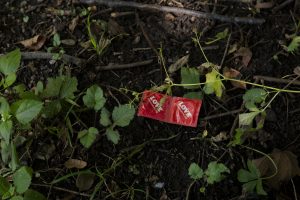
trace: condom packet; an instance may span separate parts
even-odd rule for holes
[[[138,112],[138,116],[140,116],[157,120],[168,123],[176,124],[186,126],[196,127],[197,125],[200,109],[202,104],[201,100],[192,99],[180,97],[174,97],[152,91],[144,91],[143,94],[142,99],[139,106]]]

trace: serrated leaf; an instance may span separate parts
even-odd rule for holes
[[[108,126],[112,124],[111,120],[110,119],[111,114],[104,106],[101,110],[100,119],[100,124],[104,126]]]
[[[77,90],[77,88],[78,82],[76,77],[74,77],[64,76],[64,80],[62,86],[60,90],[60,98],[66,98],[73,99],[74,97],[74,92],[78,91]]]
[[[297,37],[294,37],[288,46],[287,49],[288,52],[293,53],[297,52],[300,44],[300,36],[295,36]]]
[[[239,126],[247,126],[251,125],[254,119],[260,112],[258,111],[254,112],[239,114]]]
[[[23,124],[27,124],[35,118],[39,113],[43,107],[43,103],[39,101],[35,100],[28,99],[24,99],[16,102],[12,105],[15,117],[16,117],[19,122]]]
[[[238,178],[239,182],[245,183],[250,181],[257,180],[258,177],[254,174],[244,169],[240,169],[238,172]]]
[[[30,189],[29,189],[25,192],[24,196],[24,200],[46,200],[45,196],[42,194],[34,190]]]
[[[83,97],[83,101],[85,105],[89,108],[93,108],[95,111],[99,111],[104,105],[106,101],[106,100],[103,96],[103,91],[99,86],[95,85],[94,85],[89,88],[88,88],[86,93]]]
[[[0,194],[1,196],[8,192],[10,187],[11,187],[11,186],[7,180],[5,179],[7,178],[5,178],[0,175]]]
[[[128,126],[131,121],[134,117],[135,113],[135,108],[131,105],[126,104],[124,105],[119,105],[118,107],[114,107],[114,109],[112,113],[112,117],[114,124],[114,125],[122,127]]]
[[[8,145],[10,143],[10,139],[12,131],[12,126],[13,124],[11,120],[6,120],[8,121],[1,121],[0,124],[0,134],[1,136]]]
[[[60,100],[56,100],[52,101],[48,103],[46,103],[41,112],[43,117],[48,118],[52,118],[56,116],[61,111],[62,107]]]
[[[0,56],[0,72],[7,76],[8,75],[16,72],[18,69],[20,65],[21,57],[21,53],[19,49],[17,49],[15,50],[10,52],[2,56]]]
[[[257,107],[256,107],[255,103],[261,103],[265,100],[267,96],[267,92],[263,89],[259,88],[252,88],[254,89],[247,90],[245,94],[243,95],[243,99],[245,102],[245,107],[251,111],[258,111]]]
[[[220,182],[223,178],[224,177],[223,173],[230,173],[230,170],[222,163],[218,163],[215,161],[211,162],[210,162],[207,169],[206,168],[205,174],[207,177],[207,183],[212,184],[215,182]]]
[[[189,168],[188,171],[189,176],[193,179],[196,180],[198,180],[202,178],[204,173],[203,171],[198,164],[194,163],[192,163]]]
[[[32,169],[28,167],[24,166],[19,169],[13,174],[13,181],[14,185],[16,188],[16,192],[20,194],[23,194],[29,187],[31,183],[32,175]]]
[[[98,135],[99,130],[93,127],[91,127],[87,130],[84,130],[79,132],[78,137],[80,139],[80,143],[86,148],[88,148],[92,145],[95,140],[97,135]]]
[[[200,75],[200,74],[198,70],[194,68],[181,67],[181,84],[199,84],[200,80],[199,81]],[[189,89],[195,89],[200,88],[200,85],[195,85],[193,86],[184,86],[184,88]]]
[[[108,140],[112,142],[114,143],[112,144],[118,144],[118,143],[120,139],[120,135],[118,131],[119,130],[114,130],[110,127],[108,128],[107,128],[105,133],[107,137]]]
[[[191,99],[197,99],[202,100],[203,98],[203,93],[199,91],[200,92],[189,92],[185,94],[184,95],[183,97]]]
[[[212,70],[211,72],[206,74],[206,80],[205,85],[203,89],[206,94],[211,94],[215,93],[216,95],[216,96],[220,98],[222,95],[224,86],[217,71],[213,69]]]

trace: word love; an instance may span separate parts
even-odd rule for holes
[[[142,99],[140,103],[138,112],[138,116],[141,116],[161,121],[169,123],[187,126],[196,127],[197,125],[199,113],[201,107],[202,101],[200,100],[191,99],[180,97],[173,97],[155,92],[151,91],[144,91]]]

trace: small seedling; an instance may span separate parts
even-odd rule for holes
[[[253,163],[252,161],[248,160],[247,163],[248,170],[242,169],[241,168],[238,172],[238,179],[243,185],[244,190],[248,192],[252,192],[255,190],[257,194],[262,195],[267,195],[263,188],[261,176],[260,172],[257,168]]]
[[[230,173],[230,170],[222,163],[217,163],[217,161],[213,161],[209,163],[207,168],[204,172],[203,169],[196,163],[192,163],[189,168],[188,171],[189,176],[195,181],[197,181],[202,179],[206,182],[206,186],[201,187],[199,191],[204,192],[207,185],[208,184],[213,184],[222,181],[225,177],[224,173]]]
[[[220,32],[215,35],[215,38],[214,38],[207,42],[204,43],[207,45],[209,45],[218,41],[224,39],[228,36],[228,33],[229,31],[227,27],[224,31]]]
[[[61,42],[60,35],[57,33],[56,32],[53,36],[52,40],[52,44],[53,46],[48,48],[47,51],[53,54],[52,58],[54,59],[52,60],[60,60],[65,52],[63,48],[61,46],[60,48]]]

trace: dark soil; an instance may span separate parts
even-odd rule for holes
[[[55,29],[62,39],[73,39],[77,44],[70,46],[62,44],[66,54],[85,59],[89,61],[86,66],[79,66],[64,64],[60,61],[52,63],[46,60],[24,60],[18,75],[18,81],[31,88],[40,80],[45,82],[48,77],[56,76],[62,71],[67,71],[79,79],[79,89],[82,90],[94,84],[99,84],[106,92],[108,108],[111,108],[119,103],[127,103],[132,96],[116,89],[123,88],[139,92],[163,83],[165,76],[156,54],[151,47],[163,49],[163,53],[167,67],[185,55],[190,54],[189,66],[198,66],[205,62],[198,47],[192,42],[193,30],[205,31],[201,39],[204,43],[226,28],[232,33],[229,45],[235,44],[250,48],[253,55],[248,66],[243,68],[241,57],[234,57],[232,53],[225,57],[224,65],[238,70],[243,74],[241,78],[254,83],[253,75],[262,75],[279,78],[293,74],[293,69],[300,65],[300,57],[296,54],[279,55],[279,63],[271,58],[283,49],[281,43],[286,45],[290,42],[285,35],[295,33],[295,20],[299,20],[292,3],[273,13],[272,8],[255,10],[254,4],[231,1],[208,1],[180,0],[176,1],[168,0],[141,0],[137,2],[176,6],[182,5],[186,8],[210,13],[215,8],[216,13],[233,16],[250,17],[264,18],[266,22],[261,25],[236,24],[167,13],[141,11],[125,8],[107,10],[107,7],[99,6],[93,8],[92,18],[107,21],[114,20],[126,34],[115,39],[101,58],[91,48],[86,50],[80,44],[89,40],[85,22],[88,16],[81,16],[73,32],[68,28],[74,18],[79,15],[88,5],[80,4],[72,4],[70,0],[61,1],[49,0],[9,0],[0,2],[0,53],[3,54],[19,47],[22,52],[30,51],[22,46],[19,42],[39,34],[49,33]],[[46,185],[55,179],[77,171],[65,169],[63,163],[71,157],[86,161],[90,170],[103,172],[121,159],[125,160],[105,175],[105,182],[96,194],[94,199],[168,199],[177,200],[186,198],[188,188],[192,181],[188,174],[188,167],[194,161],[205,169],[209,162],[217,160],[225,164],[232,171],[222,182],[207,186],[204,194],[198,191],[205,182],[199,181],[191,187],[189,199],[229,199],[295,199],[294,192],[299,196],[300,177],[292,178],[297,190],[295,192],[290,181],[283,183],[278,191],[266,185],[265,189],[268,193],[267,197],[243,193],[241,184],[237,179],[237,171],[245,166],[246,160],[262,157],[255,152],[239,147],[227,147],[229,140],[214,143],[209,139],[223,131],[229,134],[236,115],[231,115],[203,121],[204,117],[241,108],[243,89],[233,88],[230,83],[225,83],[227,90],[222,100],[210,95],[204,96],[198,128],[189,128],[136,117],[130,126],[120,129],[121,139],[118,145],[112,145],[103,133],[89,150],[84,149],[76,139],[77,133],[82,127],[74,127],[75,133],[72,139],[73,148],[61,137],[45,132],[40,133],[28,148],[27,155],[23,157],[24,162],[40,174],[33,179],[33,183]],[[261,131],[254,133],[255,137],[246,141],[245,145],[258,149],[266,153],[271,153],[273,149],[288,150],[300,156],[300,94],[281,93],[271,104],[264,127]],[[67,191],[68,189],[77,192],[75,176],[53,185],[67,190],[63,191],[53,188],[42,187],[33,185],[32,187],[48,196],[49,199],[90,199]],[[150,59],[155,61],[150,65],[129,69],[102,71],[95,70],[96,66],[104,66],[110,63],[123,64],[141,61]],[[204,51],[210,61],[220,65],[226,46],[226,39],[214,43],[218,48]],[[94,126],[99,119],[92,112],[78,117],[88,125]],[[133,11],[131,14],[115,18],[110,17],[112,13]],[[46,51],[53,44],[50,36],[40,51]],[[263,83],[273,87],[284,88],[285,84],[267,82]],[[50,9],[73,11],[70,15],[55,13]],[[174,88],[173,96],[181,96],[184,92],[181,88]],[[209,131],[206,139],[194,139],[205,131]],[[97,178],[92,188],[84,193],[91,195],[97,184]],[[178,72],[174,76],[175,81],[181,81]],[[153,139],[162,139],[169,138],[160,141],[144,143]],[[290,86],[289,89],[299,90],[299,86]],[[283,2],[275,0],[275,7]],[[29,19],[26,24],[23,19],[27,15]],[[158,183],[164,184],[162,188],[156,187]],[[145,34],[150,38],[151,44],[145,38]],[[46,159],[41,159],[41,155],[46,155]],[[19,152],[27,151],[20,147]],[[145,144],[141,148],[137,145]]]

